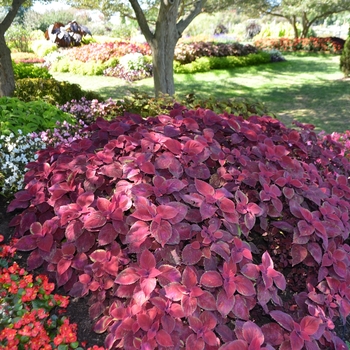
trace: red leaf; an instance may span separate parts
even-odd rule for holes
[[[193,334],[190,334],[186,340],[186,346],[185,350],[204,350],[205,348],[205,343],[202,338],[197,338],[197,336]]]
[[[310,316],[306,316],[301,320],[300,325],[301,328],[306,334],[311,335],[315,334],[318,330],[321,322],[322,322],[320,318],[318,318]]]
[[[71,220],[73,221],[70,221],[66,228],[65,233],[65,235],[68,241],[75,241],[83,232],[83,224],[81,221],[75,220]]]
[[[220,343],[219,339],[218,339],[213,331],[207,331],[203,333],[203,338],[206,344],[208,344],[210,346],[216,346]]]
[[[322,250],[319,244],[315,242],[309,242],[307,246],[307,248],[311,255],[315,260],[318,264],[320,264],[322,260]]]
[[[94,193],[90,192],[85,192],[78,196],[76,202],[81,208],[85,208],[91,205],[93,202],[95,198],[94,197]]]
[[[235,296],[235,302],[232,311],[234,314],[234,315],[243,320],[248,320],[250,316],[249,311],[249,310],[245,301],[245,298],[238,294],[236,295]]]
[[[255,338],[260,346],[264,343],[264,336],[261,330],[261,328],[252,322],[250,321],[246,321],[248,322],[245,322],[242,329],[242,333],[245,339],[248,343],[252,343]]]
[[[292,247],[291,251],[292,259],[292,266],[294,266],[300,263],[307,257],[308,253],[307,249],[303,246],[297,244],[293,244]]]
[[[147,314],[143,313],[144,314],[137,314],[137,321],[142,330],[146,331],[147,332],[151,327],[153,323],[152,319]]]
[[[184,264],[187,265],[194,265],[198,263],[202,257],[202,252],[200,249],[196,249],[191,245],[193,244],[188,244],[183,248],[182,255],[182,259]]]
[[[71,265],[71,260],[63,259],[63,258],[58,262],[57,267],[57,272],[59,275],[63,275],[68,269]]]
[[[209,184],[208,183],[203,181],[196,178],[195,181],[195,186],[198,192],[204,196],[214,196],[215,192],[214,188]]]
[[[50,252],[53,244],[53,237],[51,234],[47,233],[46,235],[37,239],[37,244],[38,248],[39,248],[44,251],[49,252]]]
[[[203,201],[200,207],[200,213],[203,221],[204,220],[208,219],[212,217],[213,217],[217,209],[217,207],[213,205],[209,204]]]
[[[234,202],[230,200],[229,199],[224,197],[225,198],[222,198],[220,202],[219,207],[223,212],[228,213],[236,213],[236,210]]]
[[[186,266],[183,272],[182,277],[182,283],[188,288],[190,288],[196,286],[198,282],[198,280],[196,272],[194,268],[189,266]]]
[[[189,325],[191,329],[197,333],[198,332],[203,328],[203,324],[201,320],[198,318],[192,315],[189,315],[187,319],[188,319]]]
[[[266,324],[261,327],[266,343],[268,343],[274,346],[277,346],[281,344],[284,340],[283,331],[281,327],[277,324],[272,322],[267,324]]]
[[[240,340],[235,340],[227,343],[223,345],[218,349],[220,350],[248,350],[248,344],[246,341],[239,339]]]
[[[30,271],[38,268],[43,264],[44,260],[41,256],[38,250],[33,250],[35,251],[31,252],[27,260],[27,269]]]
[[[36,247],[37,249],[37,237],[33,235],[28,235],[20,238],[15,244],[15,248],[21,251],[30,251],[35,249]]]
[[[174,139],[169,139],[165,141],[164,144],[172,153],[177,154],[181,154],[182,149],[182,145],[181,144],[178,140]]]
[[[244,276],[240,275],[237,275],[234,280],[236,285],[237,290],[241,295],[246,296],[252,296],[256,294],[256,292],[253,283],[249,279]]]
[[[145,250],[141,253],[140,260],[140,267],[149,271],[156,266],[156,261],[154,256],[149,250]]]
[[[130,215],[140,220],[145,221],[149,221],[153,219],[156,215],[156,207],[152,204],[150,202],[147,198],[143,197],[137,197],[135,201],[135,204],[136,210]]]
[[[156,339],[158,344],[164,347],[173,347],[174,345],[173,341],[172,341],[171,337],[168,332],[167,333],[164,329],[160,329],[156,334]]]
[[[121,285],[130,285],[134,283],[140,279],[140,275],[138,274],[134,268],[130,267],[125,269],[120,273],[119,273],[115,280],[115,283],[117,283]]]
[[[157,208],[157,213],[162,219],[166,219],[167,220],[172,219],[178,214],[177,210],[173,206],[165,205],[159,205]]]
[[[113,322],[113,318],[109,316],[103,316],[101,319],[96,322],[93,328],[94,331],[99,334],[104,333],[107,329],[109,325]]]
[[[274,310],[270,312],[270,316],[284,328],[289,331],[292,331],[294,328],[294,322],[291,316],[281,311],[277,310]]]
[[[193,140],[188,140],[185,144],[183,150],[183,152],[189,155],[190,156],[195,156],[199,154],[204,150],[205,146],[201,143],[197,141]]]
[[[159,224],[155,221],[152,221],[150,228],[151,233],[158,243],[160,243],[164,248],[164,246],[172,236],[172,228],[169,222],[165,220],[160,220]]]
[[[214,329],[218,321],[216,317],[212,312],[207,311],[203,311],[199,316],[199,320],[200,319],[207,329]]]
[[[217,309],[223,317],[226,317],[231,311],[233,307],[235,301],[235,297],[234,296],[228,297],[225,291],[226,290],[220,290],[217,296],[217,302],[216,300]]]
[[[304,340],[300,338],[300,337],[294,330],[290,335],[290,339],[291,349],[294,350],[301,350],[303,348],[304,344]]]
[[[218,287],[222,286],[223,283],[221,275],[216,271],[207,271],[201,276],[200,283],[207,287],[211,288],[214,287]]]
[[[31,234],[36,235],[42,235],[42,226],[39,222],[35,222],[31,224],[30,229]]]
[[[115,240],[118,235],[118,234],[111,223],[107,223],[106,225],[102,227],[99,233],[98,237],[98,241],[100,246],[106,245],[111,243]]]
[[[204,310],[213,311],[217,310],[216,302],[215,298],[212,293],[208,292],[209,291],[204,290],[202,295],[200,295],[197,299],[198,306]]]
[[[180,283],[176,282],[172,282],[174,283],[170,283],[164,287],[164,288],[166,292],[166,297],[171,300],[173,301],[177,301],[181,300],[185,292],[185,289]]]
[[[85,229],[89,230],[101,227],[107,222],[106,217],[99,211],[95,211],[86,215],[84,221],[84,225]]]
[[[188,208],[185,204],[178,202],[169,202],[171,203],[167,203],[167,207],[171,207],[175,209],[177,213],[173,218],[169,219],[168,219],[170,223],[174,225],[184,220],[187,214]]]
[[[89,251],[91,247],[95,244],[95,235],[88,231],[84,230],[83,234],[78,237],[75,243],[77,248],[77,251],[80,252],[85,252]]]
[[[164,286],[171,282],[180,282],[181,280],[181,274],[179,270],[173,266],[166,264],[164,264],[159,267],[159,271],[162,273],[158,276],[158,282],[163,286]]]

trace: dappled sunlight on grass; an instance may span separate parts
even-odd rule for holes
[[[178,74],[174,75],[176,95],[183,96],[192,93],[203,98],[210,98],[225,99],[240,96],[238,97],[250,98],[265,103],[269,111],[279,117],[289,125],[290,120],[297,119],[302,122],[315,124],[317,130],[324,130],[328,132],[336,131],[340,132],[349,129],[348,121],[350,117],[350,81],[344,79],[339,67],[339,56],[333,55],[307,55],[285,54],[287,61],[227,70],[214,70],[209,72],[190,75],[184,74]],[[136,88],[153,95],[153,78],[148,78],[131,84],[117,78],[105,77],[85,77],[60,74],[58,79],[78,83],[85,89],[93,89],[106,98],[123,98],[129,88]]]

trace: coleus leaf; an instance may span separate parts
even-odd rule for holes
[[[274,310],[270,312],[270,316],[278,323],[284,328],[288,331],[292,331],[294,328],[294,321],[292,317],[284,312],[278,310]]]
[[[130,267],[125,269],[119,273],[115,280],[115,283],[123,285],[130,285],[136,282],[140,279],[140,277],[139,273],[136,272],[135,268]]]
[[[118,235],[118,234],[111,223],[106,223],[101,229],[98,236],[98,241],[100,246],[103,246],[111,243],[115,240]]]
[[[162,245],[163,248],[165,244],[166,244],[171,237],[172,235],[172,228],[170,223],[166,220],[160,220],[160,222],[152,221],[150,228],[151,235],[155,238],[156,241]]]
[[[212,288],[219,287],[223,285],[223,281],[221,275],[216,271],[207,271],[201,276],[200,280],[200,284],[201,284],[207,287]]]

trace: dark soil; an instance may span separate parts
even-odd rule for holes
[[[79,343],[86,342],[86,348],[96,345],[103,346],[104,341],[106,334],[97,334],[92,329],[94,322],[89,317],[89,312],[88,314],[89,307],[87,298],[71,298],[70,302],[64,315],[69,317],[71,323],[75,323],[78,325],[77,334]],[[16,213],[8,213],[6,212],[9,201],[5,199],[1,194],[0,197],[0,235],[3,235],[5,239],[3,243],[8,244],[14,233],[14,228],[9,227],[9,223]],[[15,259],[20,266],[26,268],[26,260],[29,253],[23,252],[18,252]],[[54,291],[57,294],[64,294],[61,289]],[[38,271],[35,273],[44,273],[44,271]]]
[[[72,298],[65,314],[70,319],[71,323],[78,323],[78,329],[77,333],[79,342],[86,342],[86,348],[95,345],[103,346],[104,341],[106,334],[97,334],[92,329],[94,323],[89,317],[89,312],[88,314],[89,307],[87,298]],[[8,225],[11,220],[17,213],[7,213],[6,211],[9,201],[0,195],[0,234],[5,237],[4,243],[8,243],[13,236],[14,231],[15,230]],[[344,326],[340,320],[335,321],[336,329],[335,327],[336,334],[344,340],[350,342],[350,315],[348,321]],[[26,259],[28,255],[26,252],[18,252],[16,260],[20,266],[26,268]],[[64,294],[61,289],[55,291],[55,293]],[[36,273],[45,273],[45,271],[39,271]]]

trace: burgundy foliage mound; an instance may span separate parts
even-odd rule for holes
[[[346,349],[346,345],[334,332],[334,322],[338,317],[344,321],[350,312],[349,236],[350,219],[349,161],[342,154],[342,146],[328,137],[318,138],[310,126],[302,126],[300,131],[289,129],[274,118],[252,116],[248,120],[228,114],[218,115],[208,109],[189,110],[176,104],[169,114],[146,119],[130,114],[111,121],[99,119],[89,127],[92,133],[90,138],[40,151],[38,160],[30,164],[26,177],[26,189],[17,193],[8,210],[22,210],[12,221],[18,237],[17,249],[31,252],[28,259],[28,269],[45,268],[60,286],[75,297],[90,296],[90,317],[96,320],[94,331],[101,333],[106,332],[105,348],[152,349],[228,350],[287,349]]]

